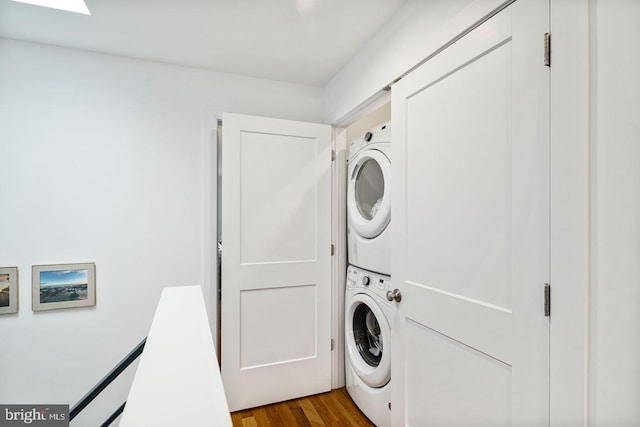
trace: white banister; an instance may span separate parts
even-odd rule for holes
[[[120,427],[136,427],[149,426],[160,427],[191,426],[232,426],[217,359],[200,286],[164,288],[160,300],[120,423]]]

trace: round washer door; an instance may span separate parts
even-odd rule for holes
[[[345,319],[345,331],[347,355],[352,367],[363,382],[373,388],[383,387],[390,381],[390,328],[387,320],[379,306],[372,297],[365,294],[357,294],[349,299]]]
[[[365,149],[356,156],[349,164],[349,181],[347,193],[349,222],[350,226],[361,236],[367,238],[374,238],[381,234],[390,222],[391,206],[391,165],[389,160],[381,151],[374,149]]]

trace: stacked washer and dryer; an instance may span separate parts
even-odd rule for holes
[[[390,381],[391,377],[390,318],[391,305],[386,295],[390,288],[390,267],[391,171],[390,155],[391,145],[391,128],[388,122],[378,126],[351,142],[348,166],[347,212],[348,218],[348,266],[345,300],[345,342],[346,385],[348,393],[365,415],[378,427],[390,426]]]

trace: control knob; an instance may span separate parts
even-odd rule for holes
[[[362,282],[364,286],[369,286],[370,282],[370,278],[367,276],[363,276]]]

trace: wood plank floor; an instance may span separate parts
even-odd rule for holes
[[[344,387],[327,393],[307,397],[240,411],[231,414],[234,427],[260,427],[264,426],[285,427],[309,426],[314,427],[327,426],[374,426],[362,413],[352,401]]]

